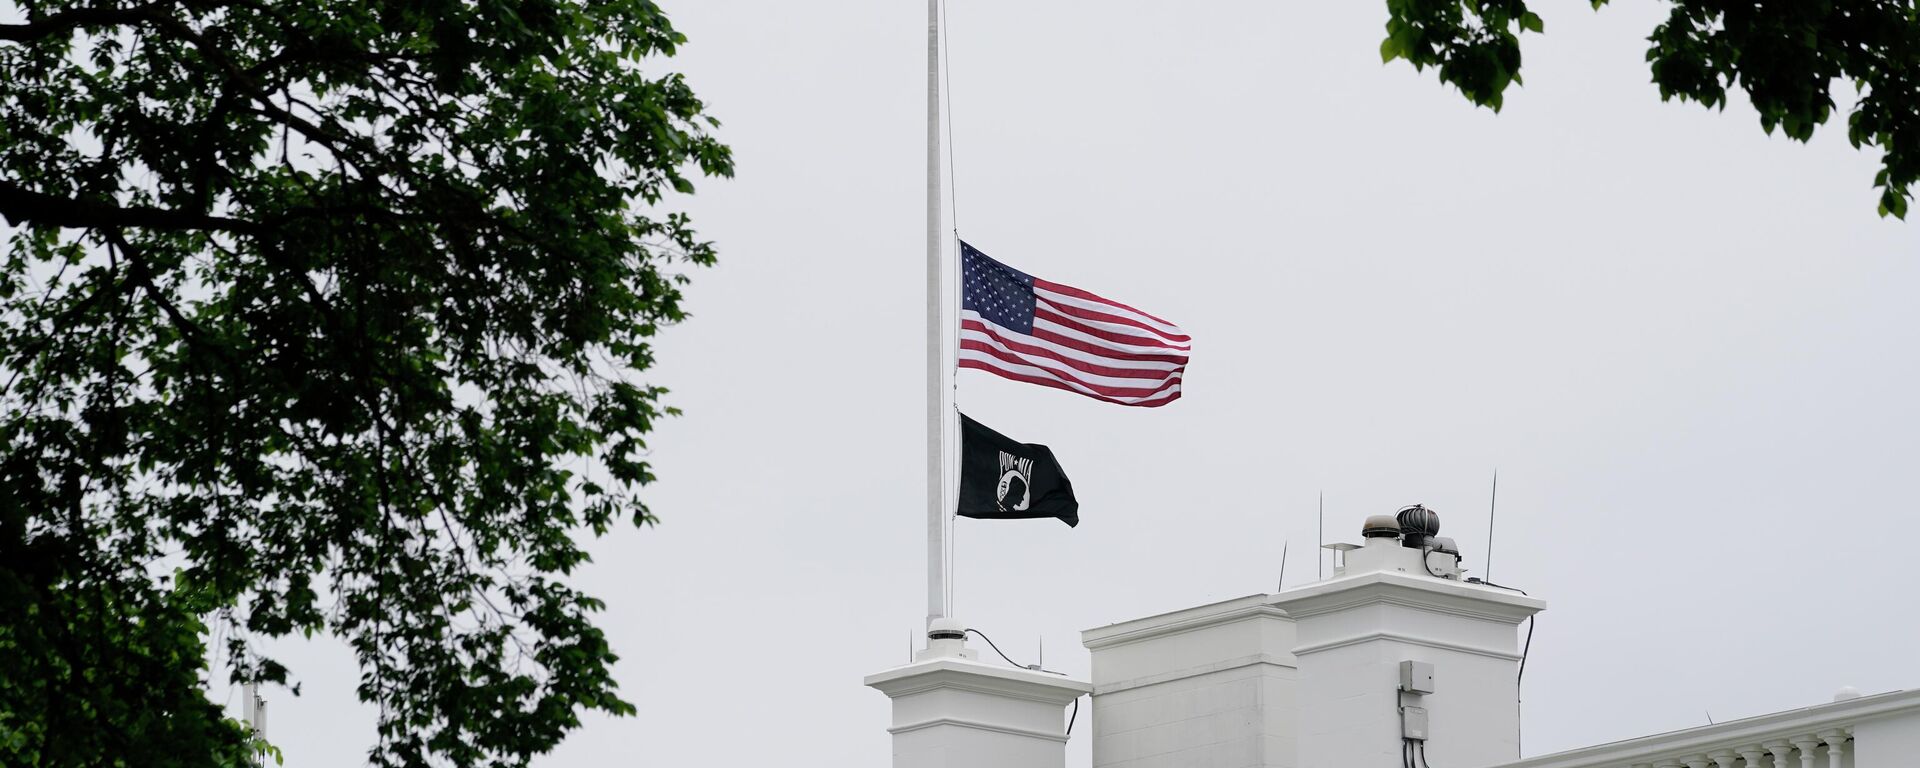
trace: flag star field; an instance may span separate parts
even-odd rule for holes
[[[988,257],[963,242],[961,246],[964,286],[962,310],[975,310],[984,319],[1005,329],[1024,334],[1032,334],[1035,307],[1034,278]]]

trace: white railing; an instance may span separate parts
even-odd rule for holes
[[[1912,747],[1920,742],[1920,690],[1845,699],[1823,705],[1520,760],[1493,768],[1915,768],[1920,762]]]

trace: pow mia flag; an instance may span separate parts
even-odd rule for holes
[[[958,515],[980,519],[1058,518],[1070,526],[1078,526],[1078,506],[1069,481],[1050,449],[1042,445],[1018,443],[961,414],[962,436]]]

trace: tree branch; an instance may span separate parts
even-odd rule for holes
[[[231,218],[169,209],[140,206],[122,206],[91,200],[71,198],[36,191],[11,181],[0,178],[0,217],[12,225],[33,225],[66,228],[129,228],[180,231],[222,231],[240,234],[257,234],[261,228],[255,223]]]
[[[70,34],[73,30],[84,27],[125,26],[152,18],[155,11],[170,3],[155,3],[127,8],[76,8],[55,13],[40,19],[21,24],[0,24],[0,41],[28,43],[63,34]]]
[[[148,295],[181,333],[185,341],[207,347],[225,362],[231,363],[231,359],[226,350],[209,343],[203,330],[197,323],[187,317],[157,284],[154,273],[142,254],[129,243],[118,229],[105,227],[99,230],[106,241],[128,257],[130,279]]]

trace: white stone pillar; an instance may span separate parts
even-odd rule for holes
[[[1271,604],[1294,618],[1297,644],[1292,650],[1297,668],[1297,736],[1301,749],[1300,768],[1402,768],[1402,705],[1425,708],[1428,720],[1427,756],[1435,766],[1494,766],[1519,759],[1519,693],[1517,675],[1522,651],[1517,624],[1545,608],[1545,602],[1511,591],[1429,576],[1419,550],[1403,547],[1394,539],[1370,538],[1363,548],[1349,552],[1346,569],[1340,577],[1278,593]],[[1401,661],[1416,661],[1433,665],[1432,694],[1402,694],[1398,692]]]
[[[1267,604],[1272,598],[1264,593],[1083,631],[1083,643],[1092,653],[1093,768],[1183,768],[1220,765],[1241,768],[1293,768],[1296,763],[1294,625],[1285,613]]]
[[[914,663],[868,676],[864,683],[884,693],[892,700],[893,768],[1065,768],[1066,707],[1092,689],[1089,684],[1060,675],[975,661],[959,638],[933,638]],[[1083,715],[1075,729],[1088,726]]]

